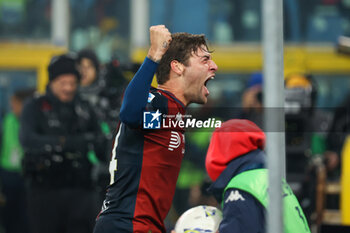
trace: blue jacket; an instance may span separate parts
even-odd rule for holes
[[[231,179],[237,175],[244,171],[265,167],[265,153],[259,149],[249,152],[248,154],[238,157],[231,161],[225,170],[220,175],[213,184],[209,187],[208,191],[212,193],[220,204],[223,200],[223,219],[220,225],[219,230],[220,233],[265,233],[265,208],[249,193],[236,189],[228,189],[223,197],[224,190]]]

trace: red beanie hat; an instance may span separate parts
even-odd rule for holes
[[[231,161],[236,158],[249,152],[254,150],[259,149],[263,150],[265,145],[265,135],[262,131],[257,125],[252,122],[248,120],[237,119],[233,119],[223,123],[222,126],[214,131],[211,140],[208,150],[206,158],[206,167],[208,174],[213,181],[215,181]]]

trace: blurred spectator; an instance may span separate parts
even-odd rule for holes
[[[77,61],[79,67],[80,75],[81,73],[80,88],[82,88],[87,87],[93,84],[97,84],[100,80],[98,80],[99,75],[100,65],[98,59],[96,55],[92,50],[86,49],[85,50],[81,50],[78,54]]]
[[[310,77],[304,74],[295,73],[297,74],[291,74],[285,78],[285,108],[286,130],[286,142],[287,164],[287,174],[293,175],[295,174],[302,175],[306,168],[311,155],[310,151],[313,132],[321,132],[318,130],[319,126],[314,124],[316,118],[315,114],[316,108],[314,108],[316,96],[316,87]]]
[[[321,109],[316,108],[317,92],[317,84],[310,74],[299,74],[290,74],[285,80],[285,110],[286,114],[287,144],[287,153],[290,146],[294,153],[299,153],[311,159],[316,159],[322,157],[326,149],[326,134],[329,128],[331,119],[331,115]],[[299,171],[301,169],[295,169]]]
[[[80,82],[79,93],[81,98],[89,102],[93,107],[97,116],[103,121],[106,120],[106,112],[109,106],[109,100],[105,98],[101,95],[103,90],[106,86],[105,81],[100,74],[100,64],[96,55],[92,50],[84,49],[86,50],[82,50],[78,53],[77,62],[78,66],[81,77]]]
[[[262,73],[256,72],[258,73],[253,73],[248,81],[246,90],[244,92],[242,96],[242,111],[238,117],[239,118],[243,119],[247,119],[254,122],[256,124],[261,127],[263,127],[263,112],[262,93],[263,77]]]
[[[316,108],[317,92],[317,85],[311,75],[300,73],[292,73],[285,78],[285,108],[286,130],[286,147],[287,179],[298,198],[308,219],[315,210],[316,205],[315,201],[317,178],[317,169],[324,160],[323,156],[326,150],[326,133],[329,127],[331,119],[331,115],[321,109]]]
[[[19,141],[19,126],[20,128],[19,120],[22,110],[24,100],[29,97],[34,93],[34,90],[29,89],[27,90],[20,90],[14,93],[14,94],[11,98],[11,111],[4,117],[0,157],[0,168],[1,190],[4,195],[5,201],[2,213],[2,223],[6,232],[7,233],[21,233],[28,232],[28,228],[26,210],[27,212],[25,197],[25,189],[24,180],[22,176],[22,170],[21,161],[23,157],[23,150]]]
[[[124,77],[118,60],[114,59],[104,67],[101,67],[100,63],[94,51],[85,48],[78,53],[77,63],[81,74],[79,93],[83,99],[88,101],[93,107],[100,121],[100,124],[105,134],[109,134],[116,128],[118,120],[118,115],[121,103],[122,94],[127,84],[126,80]]]
[[[124,64],[122,65],[117,57],[112,57],[111,61],[106,64],[104,76],[107,88],[104,89],[103,94],[106,98],[110,99],[109,100],[110,106],[108,114],[109,122],[119,122],[119,114],[123,96],[125,89],[128,84],[129,80],[124,76],[124,72],[130,72],[130,76],[133,77],[141,65],[132,63]]]
[[[206,160],[206,166],[208,174],[214,182],[210,187],[210,191],[214,194],[217,200],[223,204],[223,219],[219,228],[219,233],[232,232],[266,232],[265,222],[266,222],[265,216],[268,198],[267,170],[265,167],[265,159],[266,155],[263,150],[265,145],[265,135],[260,128],[256,126],[252,121],[235,119],[224,122],[221,127],[214,131],[208,150]],[[306,219],[300,206],[290,187],[285,181],[281,179],[283,190],[284,220],[284,232],[310,232]]]
[[[350,131],[350,124],[349,126],[350,118],[350,95],[347,95],[344,100],[335,110],[333,120],[327,136],[327,147],[328,151],[326,151],[325,156],[327,163],[327,168],[330,174],[329,175],[334,178],[339,178],[340,172],[340,157],[344,142]],[[337,49],[338,53],[350,56],[350,37],[345,36],[341,36],[338,38]]]
[[[117,121],[110,116],[111,108],[111,102],[116,100],[110,99],[106,91],[109,87],[106,85],[106,81],[102,68],[95,52],[89,49],[84,49],[79,52],[77,58],[77,63],[80,74],[81,75],[80,84],[78,91],[82,99],[90,103],[97,117],[98,123],[105,137],[106,145],[103,152],[102,161],[96,165],[93,173],[102,202],[105,194],[105,189],[109,182],[110,175],[108,169],[109,156],[108,151],[112,145],[113,133]]]
[[[347,135],[349,134],[350,130],[349,120],[350,120],[349,114],[350,106],[350,95],[348,95],[340,105],[335,110],[334,114],[333,121],[330,128],[327,139],[328,150],[325,154],[325,157],[328,162],[327,165],[327,169],[332,172],[331,176],[335,177],[339,177],[340,169],[340,157],[344,142]],[[350,55],[350,37],[345,36],[340,36],[338,39],[337,48],[337,52],[348,56]]]
[[[29,183],[28,198],[29,220],[32,233],[92,232],[95,218],[98,213],[100,204],[91,179],[91,170],[93,165],[99,161],[95,154],[100,155],[103,150],[103,137],[92,107],[76,95],[80,76],[76,66],[76,60],[71,56],[66,54],[53,58],[48,68],[49,78],[46,94],[32,99],[25,104],[21,120],[20,140],[24,150],[24,164],[25,175]]]
[[[327,167],[330,176],[333,176],[333,178],[339,178],[340,172],[340,166],[341,160],[340,162],[341,156],[340,158],[342,148],[345,141],[346,136],[350,133],[350,124],[349,126],[350,119],[349,112],[350,114],[350,96],[347,96],[341,105],[336,108],[334,114],[333,120],[327,138],[327,148],[328,150],[325,154],[325,158],[327,161]]]

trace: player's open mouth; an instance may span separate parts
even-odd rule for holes
[[[214,77],[216,76],[212,76],[210,77],[205,81],[204,85],[207,86],[207,84],[210,80],[214,80]]]
[[[206,95],[209,95],[209,91],[207,87],[207,85],[210,80],[214,80],[215,75],[210,77],[205,81],[204,86],[206,91]]]

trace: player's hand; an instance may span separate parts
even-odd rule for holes
[[[157,25],[155,26],[151,26],[150,29],[150,41],[151,45],[147,56],[151,59],[156,62],[159,62],[164,54],[167,50],[172,39],[171,34],[167,28],[163,25]]]

